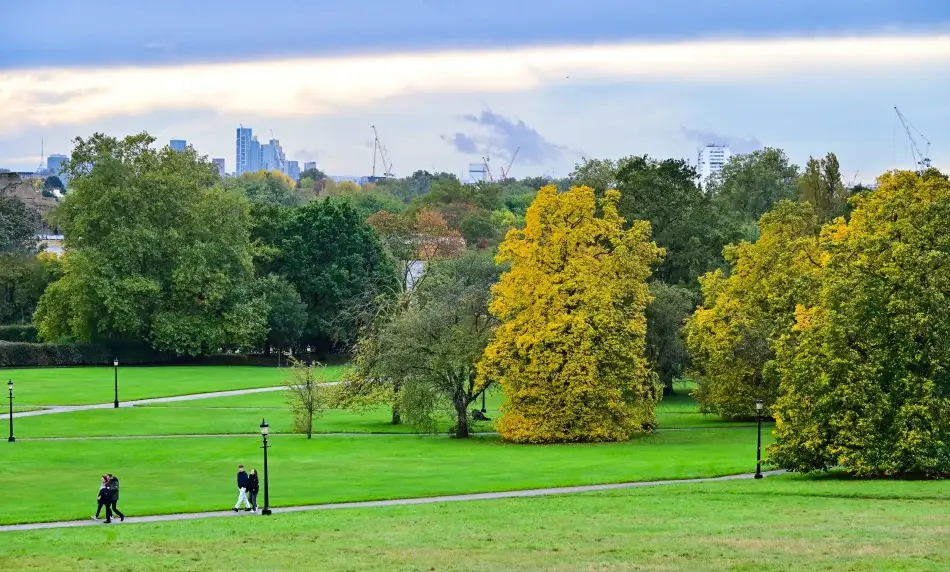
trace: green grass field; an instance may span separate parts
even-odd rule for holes
[[[623,443],[584,445],[528,446],[502,444],[495,437],[457,440],[444,437],[384,436],[315,438],[309,441],[301,436],[274,436],[270,453],[272,502],[275,506],[340,501],[378,499],[613,482],[722,475],[754,470],[755,432],[751,430],[704,430],[658,433]],[[245,437],[132,439],[61,441],[21,441],[4,449],[5,486],[12,491],[42,491],[42,495],[14,494],[7,497],[0,515],[0,524],[83,518],[93,513],[99,475],[109,472],[122,477],[122,506],[132,515],[225,509],[234,504],[236,464],[261,468],[260,436]]]
[[[121,401],[229,390],[265,387],[281,385],[288,375],[288,369],[246,366],[166,366],[162,367],[119,367],[119,397]],[[7,369],[0,372],[3,377],[14,381],[16,403],[26,406],[47,405],[82,405],[113,402],[114,396],[114,376],[112,367],[76,367],[66,368]],[[338,378],[343,366],[327,366],[326,374],[331,378]]]
[[[279,570],[446,571],[569,571],[582,570],[695,572],[803,572],[820,571],[941,572],[950,569],[950,482],[858,482],[771,477],[761,481],[684,485],[539,498],[494,500],[417,506],[345,510],[221,519],[28,532],[4,533],[0,556],[4,569],[78,570],[197,571],[239,570],[251,572]]]

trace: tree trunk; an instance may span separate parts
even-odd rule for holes
[[[391,424],[396,425],[401,424],[401,418],[398,407],[394,405],[392,408],[392,413]]]
[[[398,406],[398,400],[400,388],[400,383],[394,382],[393,386],[394,390],[394,400],[392,406],[392,412],[391,425],[401,425],[401,418]]]
[[[469,422],[467,408],[463,405],[460,409],[457,405],[457,414],[458,418],[456,427],[455,438],[470,438],[469,426]]]

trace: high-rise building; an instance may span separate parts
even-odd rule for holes
[[[316,167],[316,162],[312,161],[310,162],[305,162],[303,171],[314,170],[318,167]]]
[[[212,158],[212,162],[218,167],[219,175],[223,177],[226,173],[225,160],[224,158]]]
[[[262,150],[262,146],[256,136],[252,136],[251,142],[248,167],[250,172],[256,172],[263,169]]]
[[[172,139],[169,144],[169,146],[172,150],[179,151],[185,151],[188,146],[186,140],[182,140]]]
[[[65,186],[68,183],[67,176],[61,173],[62,168],[64,163],[68,160],[67,156],[60,154],[53,154],[47,157],[47,166],[46,171],[48,176],[58,176],[61,181]]]
[[[300,178],[300,169],[298,161],[291,160],[286,162],[286,173],[289,177],[295,181]]]
[[[711,177],[719,174],[732,155],[730,147],[726,145],[718,145],[712,144],[706,146],[700,150],[698,156],[697,169],[699,177],[699,183],[704,186]]]
[[[261,169],[275,171],[285,172],[286,166],[286,161],[284,152],[278,140],[271,138],[267,144],[261,145]]]
[[[256,138],[253,136],[251,128],[246,128],[240,127],[237,130],[236,147],[235,175],[239,176],[246,172],[252,172],[258,170],[252,166],[254,156],[253,143],[256,143]]]
[[[487,165],[484,163],[470,163],[468,172],[471,182],[483,182],[489,180]]]

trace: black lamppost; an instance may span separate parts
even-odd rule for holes
[[[13,411],[13,384],[12,380],[8,380],[9,400],[9,433],[8,442],[15,442],[14,432]]]
[[[761,429],[762,413],[764,406],[764,399],[758,398],[755,403],[757,414],[757,431],[758,435],[757,442],[757,457],[755,479],[759,479],[763,478],[763,474],[761,472]]]
[[[260,426],[261,434],[263,439],[264,461],[263,469],[264,477],[264,506],[261,512],[262,515],[270,515],[271,511],[269,505],[269,492],[268,469],[267,453],[268,445],[268,441],[267,439],[269,427],[265,420],[263,418]]]
[[[113,362],[114,368],[114,408],[119,408],[118,389],[118,367],[119,363],[117,358],[114,358]]]

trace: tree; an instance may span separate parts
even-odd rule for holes
[[[367,219],[367,223],[375,230],[389,254],[397,264],[397,277],[403,290],[408,289],[411,283],[420,277],[412,275],[417,261],[434,260],[462,255],[465,245],[458,231],[449,228],[445,220],[438,212],[425,209],[413,214],[395,214],[385,211],[379,212]]]
[[[944,174],[903,171],[880,176],[878,189],[855,198],[850,220],[830,222],[822,233],[823,252],[820,287],[814,300],[803,300],[796,309],[793,330],[781,340],[777,350],[776,369],[782,380],[781,395],[773,407],[776,441],[769,449],[769,463],[799,472],[826,470],[837,466],[858,476],[950,476],[950,378],[946,375],[950,357],[950,308],[945,297],[950,284],[950,233],[945,225],[950,215],[950,184]]]
[[[673,286],[657,281],[648,283],[652,299],[646,308],[647,327],[646,332],[646,355],[658,378],[663,387],[664,395],[672,395],[673,381],[685,374],[689,359],[689,354],[682,338],[681,331],[685,321],[696,307],[697,297],[696,292],[681,286]]]
[[[734,213],[742,220],[750,223],[757,220],[781,200],[795,199],[797,195],[796,183],[798,176],[798,167],[790,162],[783,150],[772,148],[766,148],[747,154],[734,155],[724,166],[721,173],[709,182],[708,194],[715,197],[716,202],[723,204],[728,212]]]
[[[81,341],[148,341],[154,348],[183,355],[216,353],[222,346],[254,345],[266,331],[263,301],[252,296],[253,272],[248,228],[250,224],[246,200],[239,194],[216,187],[219,180],[216,166],[192,154],[152,148],[155,139],[146,133],[119,139],[96,133],[88,139],[76,138],[73,153],[65,168],[73,188],[56,213],[54,221],[64,232],[63,277],[49,286],[37,305],[36,320],[42,337],[48,341],[66,337]]]
[[[307,323],[307,308],[294,286],[281,276],[272,274],[258,280],[256,287],[259,294],[265,300],[267,312],[267,330],[265,342],[266,353],[270,355],[270,347],[287,348],[296,346],[302,336]]]
[[[476,366],[491,335],[495,322],[488,310],[491,285],[497,281],[499,270],[490,257],[480,253],[470,253],[461,258],[433,262],[427,280],[414,291],[412,303],[395,313],[382,316],[368,337],[360,340],[350,382],[354,385],[377,389],[375,395],[396,400],[398,412],[413,426],[434,431],[437,413],[445,409],[452,411],[454,418],[453,434],[460,439],[470,435],[469,407],[487,387],[478,383]],[[394,380],[398,381],[399,393],[393,393]],[[365,396],[373,390],[360,389]]]
[[[753,419],[755,415],[755,399],[762,398],[771,405],[779,392],[779,378],[769,374],[775,357],[775,343],[792,329],[796,306],[818,287],[816,274],[821,257],[818,241],[818,219],[811,204],[782,201],[772,211],[763,215],[758,225],[760,236],[755,242],[744,242],[726,249],[726,259],[730,266],[728,273],[718,269],[700,278],[704,303],[686,323],[685,334],[693,369],[692,374],[700,383],[694,394],[703,413],[716,413],[727,419]]]
[[[295,210],[287,221],[277,245],[280,251],[280,261],[276,271],[293,284],[306,304],[309,318],[304,337],[307,343],[322,352],[346,347],[354,342],[362,313],[372,314],[380,296],[393,295],[399,290],[392,261],[386,254],[375,232],[347,202],[337,198],[312,202]]]
[[[31,321],[38,302],[48,285],[56,281],[61,275],[61,266],[57,255],[42,252],[37,255],[18,253],[0,253],[0,324],[27,323]]]
[[[308,169],[301,172],[298,181],[302,181],[304,179],[309,179],[312,181],[317,181],[324,180],[328,179],[326,173],[321,170],[316,168],[311,168],[313,169]]]
[[[44,182],[44,189],[58,189],[65,192],[65,186],[62,181],[59,177],[55,175],[47,176]]]
[[[646,322],[644,311],[650,298],[646,280],[663,251],[650,241],[650,224],[637,220],[626,231],[617,207],[621,197],[617,191],[608,191],[599,205],[593,189],[579,186],[560,194],[553,185],[542,188],[527,214],[524,230],[511,230],[500,246],[497,261],[512,264],[495,287],[490,311],[502,321],[479,366],[482,382],[499,381],[507,399],[497,427],[504,440],[525,443],[603,441],[626,440],[633,433],[651,429],[655,424],[655,407],[658,394],[655,375],[651,372],[644,355]]]
[[[238,189],[253,203],[274,204],[286,206],[296,206],[303,202],[300,196],[295,191],[295,182],[286,175],[278,171],[261,170],[256,172],[246,172],[235,178],[226,179],[228,187]]]
[[[30,251],[36,247],[36,233],[38,213],[23,202],[19,198],[0,194],[0,253],[18,252],[23,253]]]
[[[295,433],[306,434],[308,439],[312,439],[314,420],[323,414],[333,400],[331,386],[327,386],[327,377],[324,366],[320,364],[308,363],[291,358],[291,376],[285,383],[287,403],[290,407],[293,421],[292,428]]]
[[[848,194],[841,179],[840,166],[834,153],[829,153],[820,160],[810,157],[804,172],[798,181],[800,201],[811,203],[818,214],[820,221],[824,222],[845,214]]]

